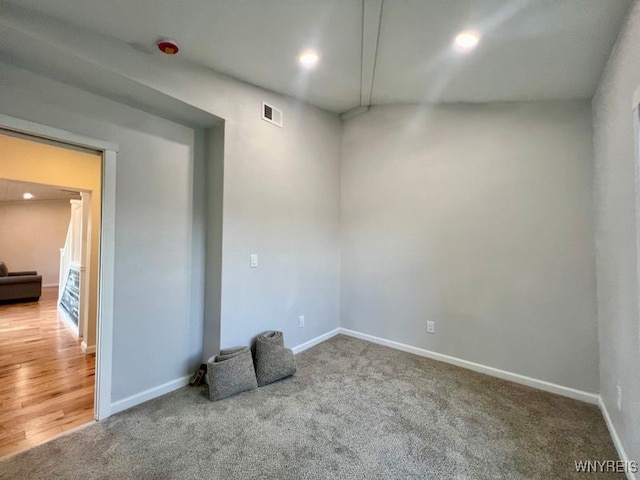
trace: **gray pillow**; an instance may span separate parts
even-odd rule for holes
[[[1,261],[0,262],[0,277],[4,277],[8,276],[8,269],[5,263]]]
[[[285,348],[284,343],[283,333],[279,331],[268,331],[258,336],[256,340],[255,366],[255,370],[258,386],[261,387],[292,375],[296,372],[297,368],[296,360],[292,350]]]
[[[223,399],[242,392],[258,388],[251,351],[249,347],[233,347],[233,348],[221,350],[219,355],[212,357],[208,360],[208,367],[207,372],[209,388],[209,397],[211,401],[215,401]]]

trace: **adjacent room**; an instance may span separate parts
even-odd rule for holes
[[[67,172],[67,187],[13,180],[0,179],[0,248],[5,275],[0,274],[0,365],[2,409],[0,424],[3,434],[0,438],[0,454],[6,455],[41,443],[79,425],[83,425],[94,420],[95,346],[86,334],[91,316],[88,309],[91,289],[85,258],[90,261],[90,228],[91,210],[88,193],[69,189],[69,185],[80,183],[76,170]],[[2,137],[5,154],[0,162],[0,174],[24,178],[38,178],[30,172],[30,162],[25,153],[42,158],[53,152],[66,156],[67,150],[18,138]],[[21,155],[6,155],[10,143],[26,146]],[[64,165],[57,165],[59,173],[65,174]],[[91,161],[94,156],[90,155],[83,160]]]
[[[12,270],[38,270],[45,291],[59,287],[54,324],[73,334],[80,357],[95,359],[95,376],[67,374],[65,381],[91,399],[91,414],[82,422],[69,413],[75,401],[60,389],[46,393],[47,401],[62,401],[38,420],[15,409],[19,367],[2,369],[13,355],[2,342],[2,331],[26,328],[15,308],[35,308],[48,294],[0,310],[0,478],[540,478],[640,478],[640,383],[639,198],[640,2],[631,0],[221,0],[104,2],[97,0],[11,0],[0,2],[0,177],[21,183],[0,190],[24,195],[30,182],[47,183],[67,198],[41,200],[42,205],[64,202],[90,237],[67,235],[80,253],[59,256],[57,271],[38,259],[36,246],[21,239],[25,251],[16,256],[4,242],[18,214],[0,204],[0,259]],[[97,174],[82,186],[43,178],[67,162],[54,155],[27,154],[26,143],[89,156],[71,169]],[[41,179],[2,175],[4,161]],[[26,208],[25,197],[12,200],[11,209]],[[67,427],[41,428],[48,420],[61,421]]]

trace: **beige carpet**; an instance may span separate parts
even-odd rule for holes
[[[597,407],[341,335],[298,355],[299,372],[293,377],[219,402],[209,402],[205,389],[182,389],[24,453],[0,462],[0,479],[408,479],[524,479],[625,478],[623,474],[595,474],[575,473],[575,460],[618,460],[601,414]]]

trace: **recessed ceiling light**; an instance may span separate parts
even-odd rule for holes
[[[298,59],[301,65],[307,68],[311,68],[315,66],[318,62],[319,58],[318,54],[314,51],[309,50],[304,52],[299,55]]]
[[[23,195],[23,199],[28,200],[33,199],[34,197],[34,195],[28,192],[25,192]]]
[[[479,36],[476,32],[470,31],[464,31],[455,36],[455,45],[459,50],[463,51],[467,51],[471,50],[476,47],[479,42]]]

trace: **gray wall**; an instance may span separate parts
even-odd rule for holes
[[[77,32],[72,35],[57,31],[54,42],[72,49],[77,57],[86,58],[103,69],[188,105],[212,114],[224,120],[224,189],[222,201],[222,278],[220,303],[213,301],[207,305],[204,315],[207,320],[205,355],[217,351],[215,331],[219,328],[220,342],[223,347],[247,343],[256,335],[267,329],[283,330],[287,346],[299,345],[339,326],[340,309],[339,189],[341,124],[338,116],[287,97],[246,84],[187,62],[177,62],[168,76],[164,59],[143,53],[123,43],[122,48],[105,49],[94,37]],[[269,102],[284,112],[284,126],[279,128],[260,119],[261,101]],[[249,269],[250,253],[259,254],[259,269]],[[298,329],[297,320],[299,314],[305,314],[306,326]],[[201,200],[196,189],[195,205]],[[40,32],[44,39],[51,33]]]
[[[197,131],[2,63],[1,113],[121,144],[117,162],[116,273],[114,343],[113,402],[183,377],[205,357],[223,346],[246,344],[264,329],[284,330],[287,346],[299,345],[339,326],[340,255],[339,246],[339,175],[341,123],[336,115],[204,70],[176,66],[172,76],[157,75],[155,60],[132,52],[133,58],[115,56],[114,61],[127,60],[121,70],[133,72],[143,87],[147,81],[160,91],[224,119],[224,146],[217,141],[215,131]],[[259,119],[263,99],[284,110],[284,127],[278,128]],[[220,298],[204,303],[204,294],[220,288]],[[249,254],[259,254],[259,269],[249,269]],[[205,267],[205,251],[222,256]],[[298,314],[306,315],[306,327],[297,328]],[[223,222],[222,246],[218,225],[207,225],[207,221]],[[202,151],[209,144],[216,145],[213,152]],[[224,149],[224,165],[220,165],[220,150]],[[221,270],[221,280],[210,276]],[[223,174],[224,192],[218,191]]]
[[[202,347],[202,316],[192,312],[191,300],[192,210],[192,182],[194,130],[59,83],[2,64],[3,87],[0,99],[0,111],[4,114],[119,143],[116,172],[115,303],[114,308],[112,402],[117,401],[185,376],[199,360]]]
[[[91,38],[58,38],[71,44],[78,58],[91,58],[91,62],[138,85],[224,119],[224,163],[215,171],[208,162],[218,157],[195,151],[193,146],[206,145],[208,135],[5,65],[0,112],[120,143],[117,184],[116,305],[116,363],[114,370],[114,401],[182,376],[203,357],[223,346],[245,343],[265,329],[283,329],[288,346],[300,345],[342,324],[356,330],[587,391],[598,390],[591,182],[591,137],[589,104],[576,102],[452,106],[427,110],[415,107],[376,108],[341,125],[337,116],[186,63],[177,63],[169,76],[161,59],[130,49],[102,49]],[[259,120],[261,101],[270,102],[284,111],[283,129]],[[160,354],[163,363],[142,379],[131,365],[143,364]],[[220,269],[220,298],[204,304],[202,292],[218,290],[214,275]],[[220,263],[204,266],[204,251],[221,252]],[[426,319],[435,319],[437,334],[428,337],[424,327]],[[249,254],[259,254],[260,268],[249,269]],[[217,172],[225,179],[221,198],[215,189],[220,181]],[[305,314],[306,328],[297,328],[297,315]],[[206,222],[222,222],[222,234]],[[342,218],[342,265],[340,254],[340,214]],[[172,203],[166,194],[169,188],[178,200]]]
[[[206,260],[205,282],[204,289],[204,324],[202,361],[205,362],[211,357],[218,353],[220,346],[222,277],[222,258],[224,178],[224,122],[206,131],[204,150],[206,157],[201,174],[201,179],[196,174],[195,182],[202,181],[206,232],[205,250]]]
[[[638,173],[638,133],[633,130],[639,113],[631,111],[640,98],[633,104],[634,94],[640,86],[640,4],[636,3],[630,13],[629,21],[623,29],[603,75],[600,87],[592,102],[593,110],[595,160],[597,268],[598,284],[598,311],[600,338],[600,393],[630,460],[640,460],[640,324],[638,306],[638,229],[637,183]],[[618,410],[616,403],[616,385],[622,388],[622,409]]]
[[[598,361],[592,209],[592,153],[589,102],[556,102],[435,107],[377,107],[344,123],[342,179],[342,252],[341,319],[342,327],[589,392],[598,392]],[[436,321],[436,334],[426,334],[426,320]]]
[[[297,104],[283,97],[270,97],[270,101],[283,110],[284,126],[279,128],[260,119],[261,91],[246,91],[241,97],[242,104],[234,116],[234,122],[226,121],[224,180],[221,341],[223,347],[247,344],[252,337],[268,329],[283,330],[287,346],[299,345],[339,326],[340,254],[339,244],[340,148],[341,125],[337,116]],[[259,268],[250,268],[250,253],[258,253]],[[298,317],[305,314],[305,328],[298,328]]]

